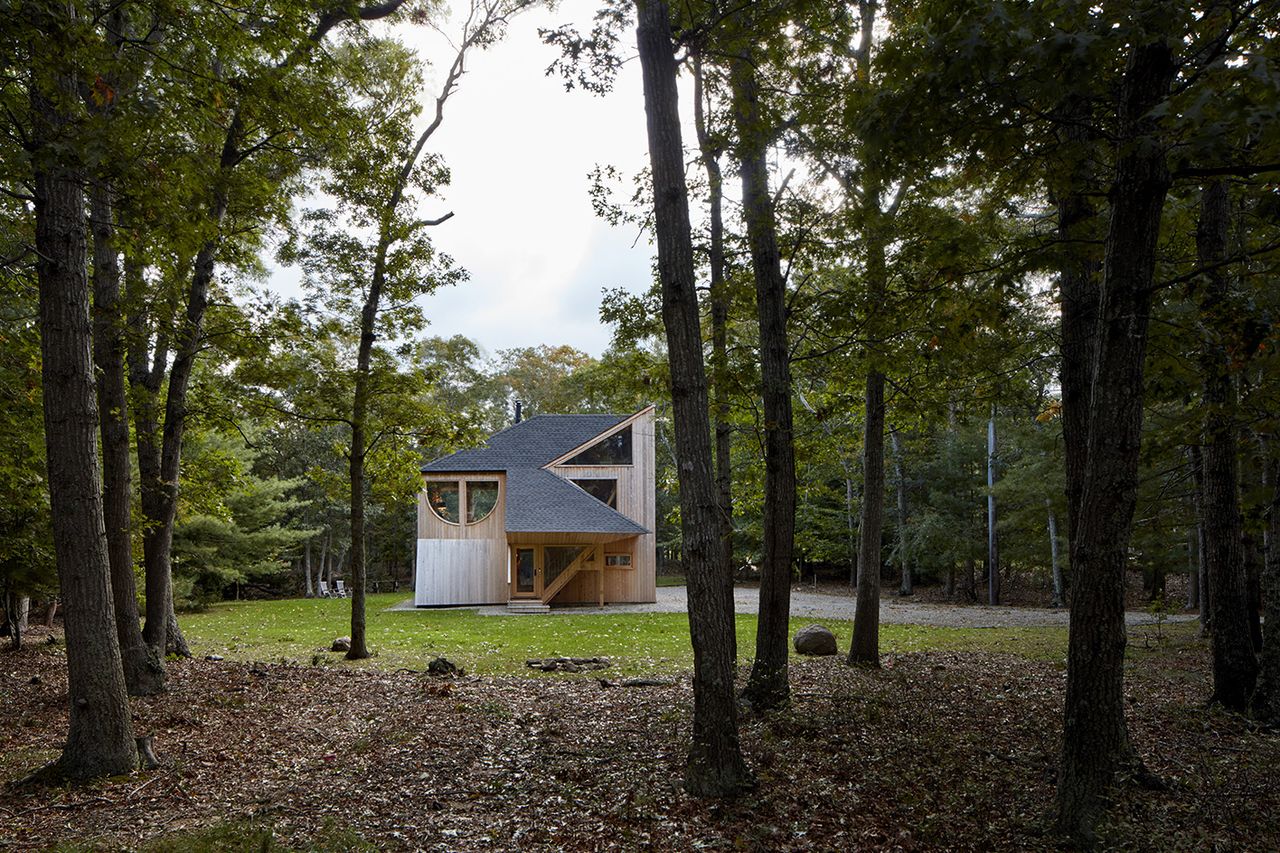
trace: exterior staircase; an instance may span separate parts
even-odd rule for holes
[[[537,599],[512,599],[508,601],[506,607],[509,614],[532,614],[545,613],[550,611],[550,606]]]

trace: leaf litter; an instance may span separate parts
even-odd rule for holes
[[[153,735],[162,768],[82,786],[31,788],[12,783],[55,755],[66,727],[64,659],[35,644],[0,658],[1,754],[0,847],[33,850],[69,842],[93,849],[130,849],[156,840],[180,846],[186,832],[251,820],[284,846],[307,850],[330,827],[341,827],[377,849],[474,850],[1001,850],[1062,849],[1049,830],[1065,678],[1062,663],[980,652],[922,652],[885,657],[880,671],[846,667],[840,658],[792,660],[792,705],[782,712],[742,719],[742,747],[761,784],[736,801],[699,801],[680,790],[692,698],[688,675],[635,690],[606,689],[590,674],[440,679],[412,672],[199,660],[171,663],[169,693],[133,701],[135,731]],[[1204,642],[1183,637],[1131,656],[1126,690],[1131,732],[1149,766],[1172,784],[1168,793],[1118,785],[1103,832],[1104,846],[1134,850],[1280,850],[1280,794],[1273,768],[1280,764],[1280,738],[1245,719],[1203,706],[1210,687]]]

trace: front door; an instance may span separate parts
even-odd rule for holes
[[[515,553],[514,589],[512,597],[521,598],[538,598],[541,593],[541,569],[538,558],[538,549],[533,547],[516,547]]]

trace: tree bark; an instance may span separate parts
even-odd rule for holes
[[[885,421],[884,374],[872,368],[866,378],[863,466],[864,488],[859,533],[858,576],[854,623],[848,663],[879,666],[879,618],[881,551],[881,537],[884,503],[884,427]]]
[[[767,151],[768,133],[760,110],[754,51],[747,47],[745,54],[730,58],[730,73],[743,193],[743,212],[756,287],[765,442],[765,484],[763,514],[763,559],[755,658],[743,696],[757,709],[768,710],[784,706],[788,700],[789,615],[795,521],[796,488],[790,365],[786,328],[786,289],[777,242],[775,216],[768,181]]]
[[[1264,613],[1264,634],[1257,686],[1252,699],[1252,711],[1258,718],[1271,724],[1280,723],[1280,488],[1280,456],[1274,447],[1274,439],[1265,435],[1262,439],[1264,455],[1264,480],[1270,496],[1265,529],[1266,537],[1265,558],[1262,577]]]
[[[304,544],[304,555],[303,559],[304,577],[304,597],[311,598],[315,595],[312,578],[311,563],[311,544],[309,538]]]
[[[715,443],[715,475],[721,513],[721,536],[723,540],[725,582],[732,591],[734,573],[733,512],[730,407],[730,374],[727,350],[727,333],[729,300],[724,243],[723,212],[723,177],[719,161],[720,147],[711,139],[704,112],[704,80],[700,53],[693,55],[695,124],[701,156],[708,179],[710,226],[709,257],[710,277],[709,302],[712,336],[710,367],[711,371],[712,415]],[[735,661],[737,656],[735,634],[733,641]]]
[[[124,315],[121,300],[119,253],[116,247],[111,187],[102,178],[91,183],[90,200],[93,241],[93,354],[97,375],[97,391],[103,464],[103,512],[117,630],[126,687],[131,696],[155,695],[165,690],[166,673],[161,657],[144,641],[140,627],[133,567],[131,506],[131,468],[125,368]]]
[[[1238,441],[1236,385],[1230,370],[1230,351],[1235,325],[1228,302],[1229,285],[1222,263],[1226,259],[1230,207],[1226,183],[1214,180],[1203,189],[1196,239],[1199,266],[1209,270],[1201,282],[1198,311],[1205,340],[1200,352],[1203,377],[1204,433],[1202,511],[1205,566],[1210,580],[1213,617],[1213,700],[1234,711],[1245,711],[1254,687],[1258,668],[1248,621],[1247,589],[1243,550],[1243,527],[1239,500]]]
[[[1201,636],[1209,636],[1211,632],[1212,618],[1210,579],[1206,563],[1203,513],[1204,497],[1203,453],[1200,445],[1193,445],[1187,448],[1192,477],[1192,498],[1195,521],[1195,530],[1198,576],[1199,619]]]
[[[1060,608],[1064,606],[1065,602],[1063,575],[1059,553],[1059,545],[1057,516],[1050,499],[1046,498],[1047,521],[1050,549],[1052,577],[1052,594],[1051,607]]]
[[[898,429],[890,429],[891,446],[893,451],[896,481],[897,502],[898,543],[901,568],[901,583],[899,591],[900,596],[913,596],[913,582],[908,550],[906,521],[907,517],[905,464]]]
[[[988,604],[994,606],[1000,604],[1000,569],[997,518],[997,503],[994,491],[997,480],[997,452],[996,407],[994,402],[991,407],[991,415],[988,425],[987,458],[987,509],[988,539],[987,544]]]
[[[1132,47],[1118,95],[1121,130],[1116,140],[1116,166],[1109,197],[1111,208],[1096,331],[1096,362],[1089,399],[1088,442],[1078,527],[1072,547],[1072,600],[1062,755],[1057,788],[1057,826],[1060,831],[1091,843],[1115,772],[1125,766],[1142,771],[1129,739],[1124,713],[1123,679],[1126,638],[1124,615],[1124,576],[1136,496],[1143,410],[1143,371],[1158,235],[1170,177],[1152,109],[1167,96],[1175,69],[1170,44],[1159,40]]]
[[[684,788],[694,796],[732,796],[755,784],[740,753],[731,638],[735,629],[732,594],[721,575],[724,562],[718,499],[712,469],[706,381],[704,369],[676,81],[676,69],[667,4],[662,0],[638,0],[637,44],[642,70],[653,193],[663,318],[667,338],[680,493],[683,557],[688,577],[689,617],[694,656],[694,698],[692,742],[685,773]]]
[[[60,72],[50,80],[37,75],[31,86],[33,185],[46,453],[55,556],[63,602],[68,675],[69,730],[62,754],[47,772],[55,778],[83,779],[131,772],[137,758],[117,636],[104,527],[97,442],[98,414],[94,387],[83,171],[74,162],[71,121],[58,103],[73,101],[77,95],[74,75]],[[74,55],[69,8],[54,4],[39,12],[46,41],[38,49]]]

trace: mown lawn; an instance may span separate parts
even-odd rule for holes
[[[346,662],[341,654],[327,651],[333,638],[349,634],[349,600],[311,599],[225,603],[212,606],[207,612],[180,615],[183,630],[197,655],[217,654],[229,659],[358,667],[423,669],[433,657],[443,656],[472,673],[496,675],[528,672],[526,659],[556,656],[608,656],[619,674],[671,674],[692,668],[687,615],[679,613],[481,616],[472,610],[385,611],[406,597],[399,593],[371,595],[368,601],[368,636],[374,659],[358,663]],[[882,650],[890,655],[921,651],[978,651],[1008,653],[1035,660],[1060,661],[1066,657],[1065,628],[943,628],[884,624],[881,629]],[[757,621],[755,616],[737,616],[738,643],[742,659],[751,658]],[[831,629],[842,647],[848,644],[852,625],[848,620],[792,619],[792,632],[817,620]]]

